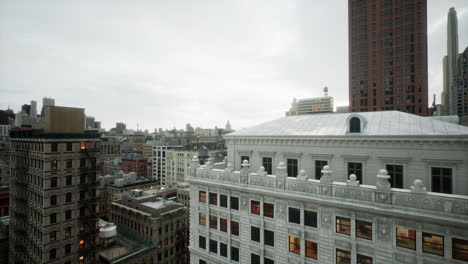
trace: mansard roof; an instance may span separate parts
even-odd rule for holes
[[[328,113],[292,116],[287,116],[234,132],[226,135],[227,138],[232,137],[255,136],[468,136],[468,127],[458,125],[433,118],[423,117],[398,111],[377,111],[373,112],[335,113]],[[359,117],[363,125],[360,133],[349,133],[349,126],[348,121],[354,116]]]

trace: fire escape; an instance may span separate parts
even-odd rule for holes
[[[96,173],[97,169],[96,162],[96,149],[93,143],[84,144],[86,143],[81,141],[80,148],[80,153],[83,153],[90,166],[82,165],[80,169],[80,181],[79,188],[80,192],[79,209],[79,263],[97,263],[96,256],[96,252],[97,248],[96,241],[98,234],[97,224],[98,218],[96,210],[97,206],[97,184]]]
[[[13,249],[13,256],[15,263],[33,263],[27,249],[29,241],[28,232],[28,197],[27,193],[28,187],[27,176],[28,168],[23,159],[28,152],[16,150],[16,153],[21,153],[24,155],[16,155],[16,173],[11,179],[13,183],[12,196],[13,219],[12,217],[14,228],[14,244],[12,245]]]

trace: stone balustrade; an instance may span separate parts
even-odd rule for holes
[[[377,173],[377,186],[361,185],[354,175],[350,175],[348,182],[334,182],[332,170],[329,166],[323,166],[321,180],[310,179],[302,169],[297,177],[288,177],[284,163],[279,162],[276,175],[268,175],[262,166],[256,172],[251,169],[248,161],[244,160],[241,171],[234,171],[232,165],[228,163],[216,163],[216,167],[209,159],[205,165],[200,166],[196,155],[192,161],[188,176],[189,181],[194,180],[206,180],[213,182],[236,184],[242,186],[262,189],[264,188],[278,192],[288,192],[295,194],[307,195],[347,202],[366,203],[383,207],[397,208],[404,210],[420,210],[438,212],[442,214],[455,214],[466,218],[468,214],[468,196],[428,192],[421,180],[415,180],[411,189],[401,189],[391,188],[387,171],[382,169]]]

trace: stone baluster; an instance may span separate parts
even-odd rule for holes
[[[391,185],[389,181],[390,177],[388,174],[387,170],[383,169],[381,169],[377,175],[376,194],[375,201],[381,203],[381,204],[390,205],[391,203]]]
[[[250,171],[249,166],[250,168],[250,163],[249,165],[248,160],[244,160],[242,163],[242,168],[240,172],[241,184],[248,184],[249,180],[248,181]]]
[[[307,181],[309,179],[308,174],[307,176],[305,170],[300,170],[299,175],[297,177],[298,181],[299,180]]]
[[[287,169],[284,163],[285,162],[279,162],[278,167],[277,165],[276,183],[276,188],[284,190],[285,188],[287,176]]]
[[[360,183],[357,179],[357,176],[355,174],[351,174],[349,177],[349,180],[347,180],[347,184],[348,186],[352,186],[359,187]]]
[[[267,174],[267,172],[266,172],[264,167],[262,166],[258,169],[260,170],[256,173],[260,176],[266,176]]]
[[[416,179],[411,187],[411,192],[414,193],[418,193],[425,194],[427,192],[424,184],[421,180],[417,179]]]
[[[189,172],[189,177],[196,177],[196,171],[198,167],[199,169],[199,160],[197,155],[194,155],[190,163]]]
[[[328,165],[324,166],[322,171],[322,176],[320,179],[320,194],[324,195],[331,196],[333,195],[332,190],[333,179],[332,175],[332,171]]]

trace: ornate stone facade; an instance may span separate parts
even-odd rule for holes
[[[225,164],[226,169],[213,169],[212,163],[200,166],[194,162],[189,170],[188,180],[191,185],[190,220],[191,239],[190,243],[191,263],[230,263],[251,263],[252,258],[260,257],[262,263],[326,263],[337,263],[337,251],[348,251],[351,263],[357,263],[357,258],[368,257],[375,263],[467,263],[454,259],[453,240],[458,239],[468,242],[468,196],[427,192],[424,186],[424,182],[418,179],[414,180],[410,189],[390,189],[387,170],[376,170],[375,182],[376,186],[360,185],[353,176],[346,182],[334,182],[335,175],[330,167],[325,166],[322,171],[323,175],[320,180],[308,179],[308,171],[300,172],[300,177],[287,177],[284,162],[276,167],[277,175],[266,175],[260,167],[251,169],[247,162],[243,162],[241,171],[233,171],[231,164]],[[428,253],[427,245],[421,236],[431,234],[444,238],[440,254]],[[397,235],[398,227],[414,231],[414,250],[401,246],[401,242]],[[360,225],[364,222],[369,227],[366,239],[362,237]],[[314,256],[308,249],[309,242],[316,243],[317,249]],[[343,233],[338,218],[343,218],[348,225]],[[239,226],[238,236],[232,229],[232,221],[237,222]],[[253,230],[261,230],[257,243]],[[222,219],[227,219],[227,228],[223,232]],[[224,205],[217,201],[226,198],[228,202]],[[221,247],[227,247],[227,254],[221,253]],[[267,237],[265,230],[273,232],[273,236]],[[232,199],[239,201],[238,210]],[[274,215],[270,215],[272,208],[265,205],[273,206]],[[299,212],[295,220],[294,211]],[[415,176],[424,178],[423,173]],[[199,216],[204,215],[206,223]],[[238,259],[236,249],[239,249]]]

